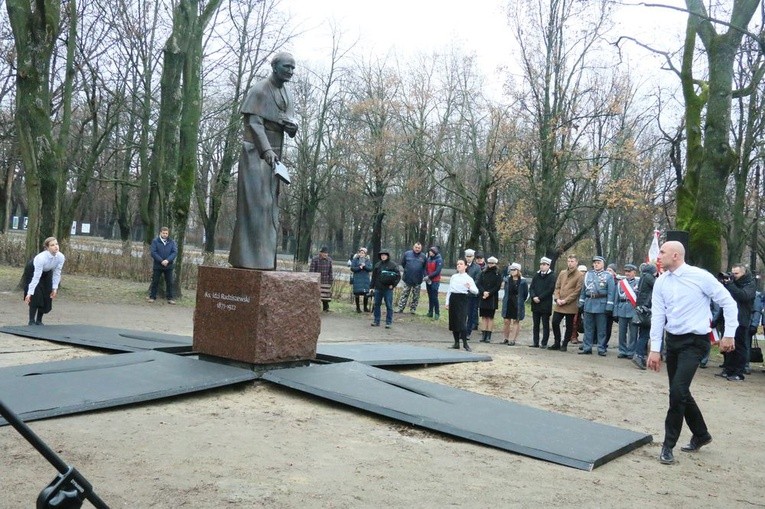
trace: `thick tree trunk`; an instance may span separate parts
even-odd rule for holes
[[[678,187],[677,227],[689,231],[689,261],[712,272],[720,271],[722,263],[722,212],[724,204],[721,194],[726,187],[728,179],[736,164],[736,154],[729,145],[734,57],[741,43],[742,32],[734,27],[746,27],[759,4],[759,0],[744,0],[734,3],[731,19],[733,26],[724,34],[718,35],[708,18],[704,3],[699,0],[685,0],[690,13],[687,26],[681,78],[686,105],[687,163],[687,173],[682,185]],[[693,73],[694,48],[697,35],[705,47],[709,72],[709,81],[702,85],[700,94],[696,94]],[[705,104],[706,110],[702,130],[701,115]]]
[[[58,235],[56,219],[59,174],[62,170],[55,140],[53,136],[51,116],[50,71],[52,53],[60,30],[60,0],[42,0],[32,3],[27,0],[5,0],[14,37],[16,54],[16,108],[15,121],[18,134],[20,155],[25,171],[29,219],[25,254],[30,257],[39,251],[44,238],[51,235]]]

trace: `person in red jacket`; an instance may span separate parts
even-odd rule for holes
[[[426,284],[426,288],[429,302],[427,317],[439,320],[439,306],[438,295],[440,284],[443,261],[442,257],[437,246],[433,246],[429,248],[426,261],[426,274],[424,280]]]

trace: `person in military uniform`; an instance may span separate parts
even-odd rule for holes
[[[614,316],[618,318],[619,330],[618,358],[632,359],[635,353],[635,348],[637,340],[638,328],[638,323],[633,323],[634,311],[635,308],[629,299],[622,285],[629,285],[632,289],[636,299],[639,282],[639,278],[636,278],[637,268],[634,264],[628,263],[624,267],[624,276],[617,285],[617,293],[618,297],[615,305]]]
[[[585,274],[584,281],[579,299],[579,307],[583,309],[584,325],[585,330],[583,347],[579,354],[592,354],[593,343],[597,338],[598,355],[606,357],[606,330],[608,318],[607,313],[612,313],[614,305],[613,299],[615,283],[612,275],[604,270],[605,260],[602,256],[593,256],[592,261],[592,269]]]

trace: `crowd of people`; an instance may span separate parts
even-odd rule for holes
[[[624,264],[620,274],[616,264],[607,264],[604,257],[596,255],[590,259],[591,267],[587,269],[573,253],[565,257],[565,267],[556,274],[551,269],[551,258],[541,257],[537,271],[529,277],[524,277],[521,264],[513,262],[500,269],[497,257],[485,257],[481,251],[467,248],[456,264],[456,272],[450,279],[443,306],[449,310],[449,327],[454,339],[453,348],[470,349],[469,342],[478,331],[482,343],[493,343],[495,316],[498,311],[503,321],[500,345],[517,346],[521,323],[525,319],[528,305],[532,321],[531,347],[567,353],[570,344],[578,345],[578,354],[607,356],[611,346],[619,359],[631,360],[637,368],[645,371],[649,355],[653,289],[659,275],[656,263]],[[374,263],[363,246],[349,261],[356,312],[373,313],[372,327],[381,325],[381,304],[386,306],[386,328],[392,326],[394,313],[415,313],[419,305],[421,287],[424,282],[428,299],[427,317],[438,321],[440,317],[439,289],[443,262],[438,246],[432,246],[424,253],[422,243],[417,242],[403,254],[398,264],[392,260],[389,250],[381,250]],[[752,338],[763,320],[765,299],[756,289],[755,279],[744,264],[736,264],[730,273],[720,274],[718,280],[736,302],[738,311],[734,350],[725,353],[719,376],[729,381],[742,381],[750,371],[749,358]],[[721,309],[712,301],[711,305],[712,327],[721,332],[726,325]],[[400,283],[401,293],[394,307],[393,291]],[[708,356],[701,359],[699,367],[706,368],[708,361]]]

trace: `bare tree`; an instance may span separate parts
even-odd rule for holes
[[[360,180],[364,186],[363,194],[367,197],[371,215],[372,231],[370,242],[375,257],[382,245],[384,221],[386,214],[385,199],[399,170],[398,153],[400,134],[398,119],[400,80],[396,72],[384,61],[376,60],[367,62],[361,61],[356,68],[356,82],[350,84],[352,99],[350,110],[350,127],[353,131],[353,137],[348,140],[349,152],[353,159],[348,163],[348,167],[356,167]]]
[[[309,76],[301,79],[295,88],[296,107],[299,117],[299,126],[294,160],[296,172],[295,181],[289,192],[293,203],[296,244],[294,258],[295,262],[302,263],[310,257],[312,234],[320,205],[328,196],[333,178],[338,173],[339,159],[338,151],[343,147],[339,138],[342,132],[340,124],[347,115],[343,110],[345,103],[340,85],[347,70],[340,65],[348,49],[341,48],[341,37],[336,30],[333,35],[330,59],[327,68],[322,72],[308,72]]]
[[[597,134],[603,116],[610,116],[611,93],[602,94],[600,89],[611,87],[613,82],[609,79],[611,64],[597,59],[603,57],[597,52],[608,23],[609,10],[607,0],[549,0],[542,2],[520,0],[514,3],[516,38],[519,44],[524,85],[517,95],[524,123],[530,134],[520,158],[526,170],[534,227],[535,258],[545,255],[554,260],[582,239],[597,223],[606,205],[599,192],[603,185],[603,172],[611,162],[601,140],[593,147],[588,144]]]

